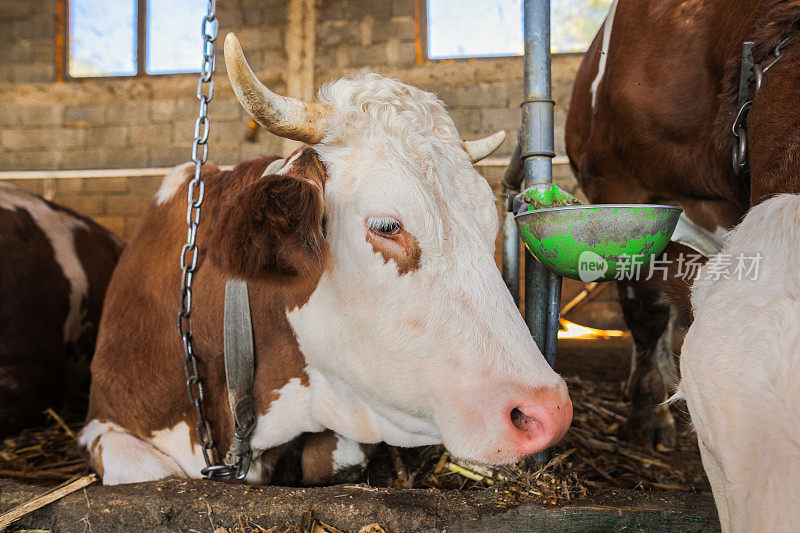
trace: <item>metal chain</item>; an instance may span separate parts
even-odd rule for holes
[[[761,87],[763,79],[763,75],[779,60],[783,57],[784,53],[783,47],[792,36],[788,36],[781,41],[773,50],[771,54],[772,58],[766,65],[758,64],[753,65],[752,73],[754,86],[752,92],[751,97],[742,103],[739,107],[731,129],[733,137],[735,138],[732,150],[732,160],[735,175],[745,175],[749,176],[748,163],[748,139],[747,134],[746,121],[753,104],[754,99]]]
[[[187,237],[180,254],[181,278],[180,309],[177,318],[178,331],[182,341],[184,353],[183,362],[187,395],[197,415],[196,431],[206,466],[201,472],[203,476],[210,479],[230,476],[233,470],[220,462],[210,423],[204,416],[204,391],[194,348],[192,321],[192,281],[198,265],[199,250],[196,241],[205,189],[201,174],[202,168],[208,158],[208,143],[210,128],[210,121],[208,115],[208,104],[213,99],[214,87],[213,74],[215,66],[215,42],[217,35],[217,26],[215,18],[215,0],[208,0],[207,12],[202,21],[201,30],[203,38],[203,60],[197,84],[196,96],[199,101],[199,109],[194,128],[194,137],[192,147],[192,160],[195,164],[194,176],[188,186],[186,219],[187,227]]]

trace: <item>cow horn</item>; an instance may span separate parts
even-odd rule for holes
[[[331,106],[315,102],[308,102],[278,95],[272,92],[258,80],[248,65],[240,44],[234,33],[228,33],[225,40],[224,53],[229,79],[238,100],[250,116],[272,133],[278,136],[311,144],[317,144],[323,139],[332,110]]]
[[[493,134],[484,138],[472,141],[462,141],[462,147],[467,153],[470,159],[474,163],[480,161],[495,151],[504,141],[506,134],[503,129]]]

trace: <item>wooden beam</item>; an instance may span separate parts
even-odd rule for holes
[[[414,5],[414,15],[415,23],[414,27],[415,41],[415,65],[424,65],[427,59],[425,51],[427,48],[427,43],[422,42],[427,40],[427,13],[422,10],[421,0],[415,0]],[[427,3],[425,7],[427,10]]]
[[[136,76],[142,76],[146,74],[146,52],[147,48],[146,44],[147,10],[147,0],[138,0],[137,9],[137,22],[136,65]]]
[[[54,8],[54,22],[55,26],[54,31],[55,38],[54,45],[54,60],[55,82],[64,82],[66,73],[66,62],[68,51],[66,47],[68,41],[67,36],[68,29],[67,25],[66,4],[66,0],[56,0]]]
[[[37,510],[93,483],[98,480],[96,474],[91,474],[67,482],[59,486],[54,489],[34,498],[29,501],[14,508],[7,512],[0,515],[0,529],[4,528],[15,521]]]

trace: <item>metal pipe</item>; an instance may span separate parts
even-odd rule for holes
[[[508,166],[504,169],[501,181],[503,187],[503,191],[507,193],[515,192],[519,192],[522,183],[524,171],[524,167],[521,155],[521,147],[518,139],[513,153],[509,161]]]
[[[509,205],[506,206],[502,227],[503,234],[502,247],[502,273],[504,281],[514,300],[515,304],[519,307],[520,293],[520,242],[518,228],[514,219],[514,213],[509,210]],[[520,192],[524,169],[518,142],[509,164],[504,171],[502,178],[503,196],[509,203],[509,195],[515,195]]]
[[[559,324],[560,301],[562,284],[561,283],[561,277],[549,271],[546,316],[546,330],[544,346],[540,346],[547,363],[555,369],[557,348],[557,335]],[[550,459],[550,450],[544,450],[534,455],[534,461],[538,463],[547,463]]]
[[[524,89],[525,99],[522,104],[522,128],[520,132],[520,146],[524,169],[524,187],[552,182],[552,159],[554,155],[554,102],[551,97],[550,20],[550,0],[524,0]],[[555,284],[560,285],[560,278],[551,276],[544,266],[528,254],[525,263],[525,319],[538,346],[545,351],[548,345],[555,345],[548,338],[557,334],[557,312],[555,321],[551,316],[555,297],[560,295],[560,287],[556,291]],[[555,352],[549,354],[554,361]],[[555,322],[555,332],[550,326]]]
[[[548,282],[548,299],[546,333],[545,345],[543,350],[543,354],[549,365],[554,369],[556,365],[557,351],[557,346],[560,312],[562,285],[560,276],[554,273],[550,272]]]
[[[554,102],[551,97],[550,0],[525,0],[523,17],[524,29],[524,90],[525,98],[522,104],[522,127],[520,131],[521,156],[524,163],[524,187],[552,182],[552,160],[555,156],[554,149]],[[561,277],[551,273],[530,254],[526,254],[525,265],[525,319],[533,337],[550,365],[555,366],[561,287]],[[536,455],[536,462],[546,462],[550,456],[546,450]]]
[[[512,212],[506,212],[503,220],[502,263],[502,273],[504,281],[516,304],[519,307],[520,293],[520,242],[518,229]]]

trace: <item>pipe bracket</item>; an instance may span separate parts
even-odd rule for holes
[[[526,159],[530,157],[544,157],[555,158],[556,156],[555,152],[553,151],[530,150],[521,153],[522,159]]]
[[[520,105],[521,108],[527,104],[536,103],[548,103],[554,105],[556,104],[555,100],[548,98],[530,98],[523,100]]]

